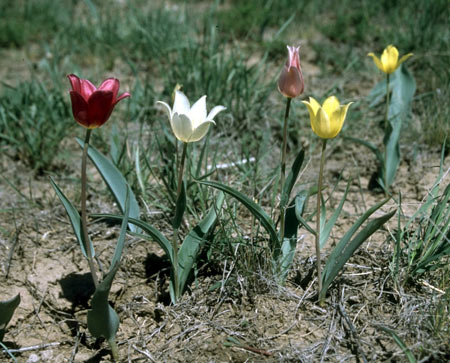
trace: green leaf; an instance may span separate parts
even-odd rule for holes
[[[319,300],[322,300],[326,294],[328,288],[357,248],[395,214],[395,210],[369,222],[366,227],[357,234],[356,237],[350,240],[362,224],[366,220],[388,200],[388,198],[369,209],[365,214],[360,217],[335,247],[327,260],[324,270],[323,279],[323,284],[322,289],[319,294]]]
[[[188,278],[191,272],[192,268],[205,241],[205,237],[209,234],[217,219],[218,213],[221,209],[224,201],[224,195],[221,191],[217,197],[214,205],[202,221],[188,233],[182,244],[178,253],[178,261],[179,265],[177,270],[179,274],[179,290],[182,294],[184,292]]]
[[[119,207],[121,212],[124,213],[125,209],[125,202],[127,190],[129,186],[127,182],[120,172],[109,159],[102,154],[95,148],[89,144],[88,155],[91,161],[92,161],[110,190]],[[130,210],[129,217],[139,219],[140,215],[140,211],[134,194],[130,189]],[[130,223],[129,227],[132,232],[140,232],[134,225]],[[82,148],[85,144],[81,139],[77,138],[77,141]]]
[[[332,229],[333,228],[342,209],[350,186],[350,180],[347,184],[346,189],[342,198],[338,206],[331,217],[325,224],[323,228],[320,232],[320,248],[324,247],[328,239]],[[323,205],[325,204],[324,202]]]
[[[19,306],[20,302],[20,294],[17,294],[16,296],[8,300],[4,301],[0,301],[0,342],[2,341],[6,331],[6,327],[9,322],[13,316],[14,313],[17,307]]]
[[[299,222],[298,216],[303,214],[309,194],[309,190],[304,190],[300,192],[290,204],[286,210],[285,225],[285,237],[282,243],[281,250],[281,254],[278,261],[274,261],[276,270],[279,271],[280,282],[284,282],[291,267],[295,254],[297,242],[297,232],[300,221]]]
[[[128,218],[128,223],[131,223],[138,227],[148,234],[137,233],[133,233],[136,235],[144,239],[150,239],[156,242],[164,251],[169,258],[173,265],[173,251],[172,246],[168,239],[160,232],[156,228],[149,224],[141,220],[132,218]],[[94,214],[90,216],[94,217],[92,218],[107,219],[121,221],[123,220],[123,216],[110,214]]]
[[[222,191],[230,195],[235,198],[244,205],[255,218],[259,221],[269,234],[271,243],[271,249],[274,254],[274,258],[278,257],[281,247],[279,238],[274,224],[272,220],[263,209],[249,198],[243,194],[230,187],[218,182],[208,181],[197,181],[198,183],[212,187]]]
[[[287,205],[291,192],[294,186],[301,168],[304,160],[304,150],[302,149],[297,156],[286,179],[281,196],[280,207],[283,208]]]
[[[178,229],[182,222],[183,217],[186,207],[186,193],[185,184],[183,180],[182,182],[181,191],[176,202],[176,206],[175,213],[172,225],[174,229]]]
[[[392,330],[386,327],[382,326],[377,326],[378,328],[391,335],[395,342],[402,350],[406,356],[409,362],[410,363],[416,363],[417,361],[413,354],[400,337]]]
[[[65,208],[68,215],[75,235],[80,245],[81,250],[84,256],[87,258],[86,245],[84,238],[84,234],[82,232],[81,221],[80,216],[77,210],[69,200],[64,194],[54,181],[52,177],[50,177],[50,181],[55,191],[62,203]],[[91,247],[91,252],[93,258],[95,256],[95,252],[92,244],[89,240],[89,244]]]
[[[381,151],[373,144],[367,141],[357,138],[352,137],[344,136],[344,139],[347,140],[355,142],[367,147],[368,148],[374,153],[377,159],[381,166],[385,165],[384,164],[384,157]]]
[[[97,287],[92,299],[91,304],[92,309],[88,311],[87,319],[89,332],[95,337],[98,338],[102,336],[107,339],[110,343],[115,341],[115,337],[119,326],[119,319],[117,314],[107,301],[114,277],[120,266],[120,261],[124,246],[128,221],[128,215],[130,208],[130,203],[129,194],[127,190],[125,204],[125,215],[123,216],[121,229],[120,233],[109,271],[101,283]]]

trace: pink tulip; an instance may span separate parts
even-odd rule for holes
[[[73,115],[76,121],[81,125],[89,129],[97,128],[103,125],[109,118],[116,104],[122,99],[131,96],[127,92],[117,97],[120,85],[119,80],[113,78],[105,79],[98,89],[88,80],[82,79],[71,73],[68,77],[72,87],[70,94],[71,98]]]
[[[304,89],[304,82],[300,64],[299,49],[301,47],[287,46],[289,53],[289,58],[284,66],[278,81],[278,87],[280,92],[286,97],[290,98],[294,98],[298,96],[303,93]]]

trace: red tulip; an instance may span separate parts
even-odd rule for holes
[[[97,128],[103,125],[109,118],[116,104],[122,99],[131,96],[127,92],[117,97],[120,85],[119,80],[113,78],[105,79],[98,89],[88,80],[82,79],[71,73],[68,77],[72,87],[70,94],[71,98],[73,115],[76,121],[81,125],[89,129]]]
[[[287,46],[289,53],[288,60],[284,66],[279,78],[278,83],[278,87],[280,92],[286,97],[290,98],[294,98],[298,96],[303,93],[304,89],[304,82],[301,68],[300,64],[299,49],[301,47]]]

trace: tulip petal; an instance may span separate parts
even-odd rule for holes
[[[333,131],[331,126],[330,119],[328,115],[324,110],[325,109],[321,108],[318,111],[317,116],[315,120],[315,132],[319,137],[324,138],[332,138],[337,135],[333,135]]]
[[[333,114],[334,113],[339,110],[340,106],[339,101],[336,96],[330,96],[325,100],[323,104],[322,109],[326,112],[330,119]]]
[[[216,106],[212,109],[210,111],[206,119],[208,121],[213,121],[214,117],[220,112],[226,110],[226,107],[219,105],[217,106]]]
[[[127,92],[124,93],[117,98],[113,103],[113,105],[117,104],[120,100],[125,99],[123,98],[131,97],[131,94]]]
[[[204,95],[198,100],[192,106],[188,116],[191,120],[193,129],[195,129],[206,120],[207,115],[206,104],[206,95]]]
[[[383,52],[381,56],[381,64],[382,62],[384,68],[384,72],[389,74],[395,71],[398,66],[398,51],[396,47],[392,45],[389,45]]]
[[[400,58],[398,62],[398,66],[397,67],[402,63],[412,56],[413,56],[413,53],[409,53],[405,55]]]
[[[162,101],[158,101],[155,103],[165,106],[169,120],[173,119],[172,118],[172,111],[169,105],[166,103]]]
[[[74,91],[70,91],[70,94],[72,106],[72,112],[75,120],[81,125],[88,128],[89,127],[88,114],[88,104],[84,99],[78,92]]]
[[[367,55],[372,57],[375,64],[380,70],[384,72],[385,71],[383,65],[378,57],[373,53],[367,53],[369,54]]]
[[[174,113],[188,115],[190,110],[190,104],[188,98],[180,91],[176,91],[172,113]]]
[[[80,80],[81,91],[80,92],[84,99],[88,102],[91,95],[96,91],[96,88],[89,80],[81,79]]]
[[[114,107],[113,102],[113,91],[96,90],[89,99],[88,104],[88,112],[89,128],[96,128],[104,124],[108,119]]]
[[[316,118],[314,109],[313,108],[312,104],[306,101],[302,101],[306,106],[309,112],[310,118],[311,126],[314,132],[316,132],[315,129],[315,118]]]
[[[100,90],[111,91],[113,92],[113,100],[117,99],[116,98],[120,87],[120,83],[118,79],[113,78],[109,78],[102,82],[98,89]]]
[[[204,137],[208,131],[211,123],[214,124],[214,121],[210,120],[207,120],[198,126],[194,131],[189,139],[189,142],[194,142],[198,141]]]
[[[72,90],[76,92],[81,93],[81,82],[79,77],[73,74],[69,74],[71,75],[67,75],[68,78],[71,84],[72,88]]]
[[[349,102],[348,104],[340,107],[340,117],[342,124],[344,123],[348,109],[349,109],[350,105],[354,103],[355,102]]]
[[[191,121],[186,115],[182,114],[173,113],[173,116],[171,120],[171,124],[172,130],[177,138],[179,140],[183,142],[189,142],[193,132],[192,125]]]

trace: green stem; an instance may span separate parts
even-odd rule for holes
[[[323,172],[325,161],[325,152],[327,139],[322,139],[322,148],[320,164],[318,184],[317,199],[317,203],[316,226],[316,234],[315,245],[317,262],[316,263],[318,282],[318,289],[319,297],[321,294],[322,287],[321,264],[320,239],[320,220],[321,212],[320,214],[321,199],[321,195],[323,180]],[[319,303],[323,303],[320,300]]]
[[[386,74],[386,102],[385,123],[385,128],[384,126],[385,136],[388,131],[389,127],[389,113],[390,91],[390,74]],[[387,170],[387,145],[385,145],[384,166],[384,184],[385,194],[387,195],[388,191],[388,187]]]
[[[286,108],[285,112],[283,132],[283,143],[282,147],[281,166],[281,195],[282,195],[284,187],[285,182],[286,162],[287,140],[287,136],[288,120],[291,102],[291,98],[287,98]],[[285,212],[286,206],[282,204],[280,207],[280,239],[281,243],[283,243],[285,231]]]
[[[94,284],[97,289],[98,284],[98,280],[96,266],[93,260],[92,251],[92,242],[90,241],[87,229],[86,193],[87,189],[87,181],[86,170],[88,150],[90,137],[92,129],[87,129],[84,144],[82,157],[81,174],[81,221],[83,237],[85,242],[85,248],[87,255],[88,262]]]
[[[108,341],[108,342],[110,346],[113,360],[115,362],[119,362],[119,353],[117,344],[114,338]]]
[[[178,241],[179,227],[174,229],[172,242],[173,254],[174,281],[174,287],[175,301],[178,301],[181,293],[179,284],[178,263]],[[183,143],[182,156],[181,155],[180,166],[178,175],[177,188],[177,204],[178,204],[182,189],[184,169],[188,143]]]

